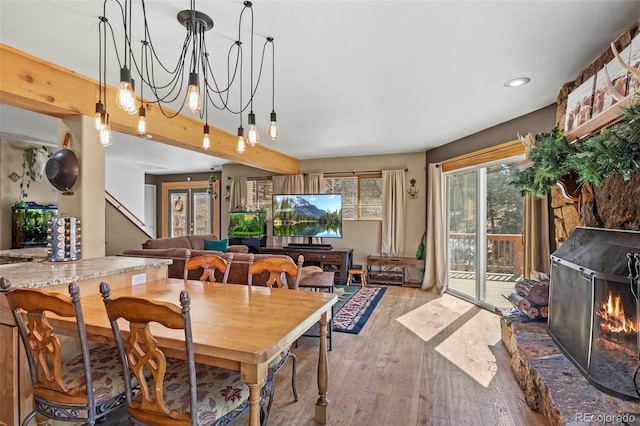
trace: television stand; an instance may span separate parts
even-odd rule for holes
[[[304,262],[303,266],[310,266],[312,265],[321,267],[324,271],[335,272],[334,278],[336,284],[345,284],[347,279],[347,273],[352,264],[353,254],[353,249],[339,248],[334,249],[313,247],[288,246],[283,248],[269,247],[260,247],[260,253],[275,254],[284,254],[289,256],[295,261],[299,255],[304,256]]]
[[[285,247],[293,249],[319,249],[330,250],[333,248],[331,244],[321,244],[299,243],[290,243]]]

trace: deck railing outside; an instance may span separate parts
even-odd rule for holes
[[[523,238],[521,234],[487,234],[487,273],[504,273],[516,275],[522,274],[523,266]],[[455,271],[475,271],[476,267],[475,242],[475,234],[455,233],[449,234],[449,258],[450,270]]]

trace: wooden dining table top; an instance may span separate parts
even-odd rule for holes
[[[332,293],[231,284],[212,283],[190,280],[166,278],[135,285],[112,289],[110,297],[136,296],[173,303],[179,306],[179,298],[181,290],[187,290],[190,296],[190,312],[194,354],[196,362],[240,371],[241,379],[249,386],[249,426],[259,426],[261,421],[261,389],[267,376],[268,363],[284,350],[289,349],[294,342],[316,323],[320,324],[320,336],[326,336],[327,325],[332,315],[332,306],[337,302],[337,295]],[[102,297],[93,287],[85,289],[81,288],[81,302],[87,338],[92,341],[116,345]],[[318,392],[314,417],[316,423],[327,424],[330,419],[330,410],[328,397],[328,365],[326,339],[320,338],[317,378]],[[186,355],[184,330],[175,330],[166,328],[157,323],[150,323],[152,333],[166,356],[185,359]],[[47,319],[59,332],[77,336],[76,319],[51,316]],[[122,333],[128,332],[128,324],[120,318],[118,323]]]
[[[231,284],[225,284],[168,278],[123,288],[111,290],[111,299],[126,296],[138,296],[173,303],[179,306],[179,295],[182,290],[188,290],[191,300],[191,317],[194,351],[198,362],[238,369],[228,363],[263,364],[277,355],[317,322],[323,313],[331,314],[331,306],[338,300],[335,294]],[[87,332],[90,340],[113,343],[113,337],[101,294],[81,296],[82,309]],[[180,357],[180,353],[184,353],[184,331],[167,329],[157,324],[152,324],[152,329],[161,347],[168,351],[168,355]],[[55,325],[70,328],[68,320],[55,318]],[[120,325],[122,331],[129,330],[123,321]]]

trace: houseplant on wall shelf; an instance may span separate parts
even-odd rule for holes
[[[20,193],[18,201],[14,204],[17,206],[25,205],[29,189],[32,181],[38,182],[42,180],[47,159],[49,158],[49,153],[45,145],[28,149],[23,152],[22,173],[19,178],[19,183]]]

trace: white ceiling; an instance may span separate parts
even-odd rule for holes
[[[640,16],[640,1],[370,1],[258,1],[254,2],[256,45],[261,46],[265,36],[274,36],[276,52],[275,101],[281,135],[275,144],[262,137],[264,145],[301,159],[425,151],[552,104],[564,82],[571,81]],[[103,1],[0,0],[0,42],[97,80],[98,76],[98,16],[102,15]],[[161,174],[188,171],[205,171],[226,161],[206,155],[154,143],[149,150],[149,141],[117,134],[106,158],[135,159],[146,172]],[[170,59],[183,40],[184,30],[175,19],[178,12],[189,7],[189,1],[147,0],[147,9],[154,45]],[[226,57],[227,45],[237,38],[237,19],[243,2],[200,0],[195,6],[215,19],[215,28],[206,35],[213,58]],[[56,121],[2,105],[0,109],[0,135],[55,144]],[[253,104],[259,126],[266,127],[271,107],[271,73],[267,70]],[[235,134],[239,117],[217,112],[209,115],[209,123]],[[504,81],[523,76],[531,77],[531,84],[516,88],[505,88]],[[117,86],[119,76],[112,51],[107,84]]]

